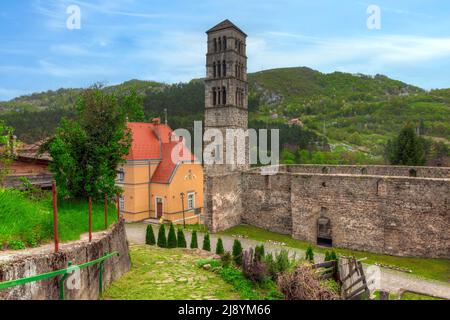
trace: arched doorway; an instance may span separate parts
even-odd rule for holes
[[[323,216],[322,216],[318,218],[317,223],[317,245],[322,246],[328,247],[332,247],[333,243],[332,242],[332,234],[331,223],[330,219]]]

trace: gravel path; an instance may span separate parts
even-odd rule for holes
[[[448,283],[431,280],[427,280],[408,274],[384,268],[381,268],[381,289],[398,294],[403,291],[412,291],[424,294],[443,298],[450,299],[450,284]],[[147,225],[142,223],[126,224],[127,237],[130,244],[145,244],[145,232]],[[268,243],[264,243],[266,252],[277,252],[284,249],[288,250],[291,257],[305,257],[305,251],[300,249],[280,246]],[[261,242],[249,239],[239,238],[243,246],[244,250],[257,245],[261,244]],[[226,251],[231,251],[233,242],[235,238],[221,235],[222,240]],[[211,234],[211,247],[214,251],[217,242],[218,236]],[[324,255],[319,253],[315,253],[315,261],[318,263],[324,261]],[[188,245],[190,244],[191,234],[188,230],[185,234]],[[200,247],[203,242],[203,234],[198,233],[198,241]],[[154,225],[155,237],[157,234],[157,226]],[[366,270],[369,265],[365,265]]]

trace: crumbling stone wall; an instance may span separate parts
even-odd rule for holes
[[[112,257],[104,262],[103,284],[104,288],[130,270],[130,260],[124,223],[123,221],[114,226],[108,231],[95,234],[92,243],[85,241],[78,241],[62,245],[60,252],[55,254],[37,248],[36,253],[19,253],[0,258],[0,282],[27,277],[66,268],[70,260],[77,265],[97,259],[108,253],[116,251],[120,253],[120,257]],[[0,300],[59,300],[59,277],[54,278],[4,290],[0,290]],[[66,285],[65,295],[67,300],[96,300],[99,295],[99,265],[81,269],[81,275],[80,289],[69,290]]]
[[[228,175],[216,176],[205,176],[204,191],[205,204],[207,212],[206,215],[206,224],[208,225],[211,232],[216,232],[228,229],[241,223],[242,203],[242,173],[233,173]]]
[[[450,168],[417,168],[416,177],[409,177],[410,167],[369,166],[324,166],[312,166],[280,166],[279,173],[273,176],[262,176],[257,168],[234,176],[233,184],[226,178],[219,176],[210,181],[210,199],[230,198],[239,205],[234,208],[231,202],[218,201],[214,202],[213,211],[216,218],[210,221],[213,232],[224,230],[240,223],[245,223],[283,234],[291,234],[294,238],[316,243],[318,218],[322,216],[331,220],[332,246],[402,256],[414,256],[444,258],[450,258]],[[427,174],[433,178],[420,177]],[[207,204],[207,215],[211,204]],[[235,189],[232,185],[240,186]]]

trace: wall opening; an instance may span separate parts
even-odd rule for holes
[[[417,170],[413,169],[410,169],[409,172],[409,176],[412,177],[417,177]]]
[[[320,216],[317,221],[317,245],[322,246],[328,247],[332,247],[332,234],[331,223],[330,219],[325,216],[328,210],[327,208],[322,207],[321,210]]]
[[[333,245],[332,244],[332,239],[324,238],[319,238],[318,236],[317,241],[317,245],[323,247],[330,247],[330,249]]]

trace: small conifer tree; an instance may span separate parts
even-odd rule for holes
[[[176,248],[177,246],[177,239],[174,225],[171,223],[170,225],[168,237],[167,246],[169,248]]]
[[[219,238],[217,242],[216,249],[216,254],[221,255],[225,254],[224,253],[224,248],[223,243],[221,238]]]
[[[211,251],[211,249],[210,238],[209,233],[206,233],[204,237],[203,246],[203,248],[202,249],[206,251]]]
[[[314,263],[314,254],[313,250],[311,246],[308,246],[307,250],[306,251],[305,259],[310,262],[313,263]]]
[[[159,228],[158,237],[157,243],[158,247],[165,248],[167,247],[167,241],[165,231],[165,227],[163,223]]]
[[[265,254],[265,250],[264,245],[260,245],[255,247],[254,258],[255,261],[262,261],[264,258]]]
[[[152,225],[148,225],[146,231],[146,244],[149,245],[154,245],[156,244],[155,237],[153,230]]]
[[[236,265],[241,266],[242,264],[242,245],[240,241],[236,239],[235,238],[233,245],[232,251],[233,261],[234,261]]]
[[[198,247],[197,231],[195,229],[192,233],[190,248],[193,249],[197,249]]]
[[[177,246],[180,248],[186,248],[187,246],[187,245],[184,233],[182,229],[178,229],[177,238]]]

